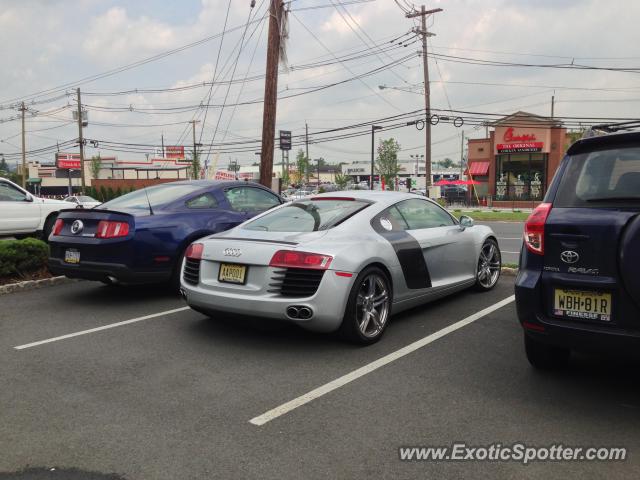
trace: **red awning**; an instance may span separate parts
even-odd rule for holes
[[[484,176],[488,175],[489,168],[490,162],[474,162],[470,164],[469,163],[468,174],[472,176]]]

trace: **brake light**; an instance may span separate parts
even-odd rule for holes
[[[526,221],[524,229],[524,242],[527,249],[534,254],[543,255],[544,253],[544,229],[546,221],[552,207],[552,203],[542,203],[536,207]]]
[[[201,260],[203,252],[204,246],[202,243],[191,243],[185,253],[185,257],[192,260]]]
[[[95,236],[97,238],[115,238],[127,236],[129,232],[129,227],[128,223],[124,222],[114,221],[107,221],[103,220],[98,223],[97,230]]]
[[[57,219],[52,230],[51,234],[54,235],[59,235],[64,225],[64,221],[61,219]]]
[[[298,268],[303,268],[321,270],[327,270],[333,258],[332,256],[320,254],[287,250],[280,250],[275,253],[272,258],[269,265],[271,267]]]

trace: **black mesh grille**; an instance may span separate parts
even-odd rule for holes
[[[289,269],[275,270],[270,282],[268,292],[273,293],[278,293],[283,296],[288,297],[306,297],[314,295],[318,288],[324,274],[324,270],[320,270],[293,268],[287,268]]]
[[[197,285],[199,282],[200,265],[201,261],[192,259],[186,259],[183,276],[184,281],[190,284]]]

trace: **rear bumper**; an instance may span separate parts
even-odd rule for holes
[[[115,278],[118,282],[130,284],[153,283],[161,283],[166,282],[170,279],[172,271],[169,269],[165,270],[143,271],[135,270],[123,264],[96,262],[86,262],[76,265],[66,263],[61,259],[49,257],[49,269],[53,275],[63,275],[71,278],[75,278],[98,281],[108,281],[110,277]]]
[[[526,334],[537,341],[550,345],[577,350],[594,351],[609,353],[621,353],[625,355],[638,355],[640,344],[640,331],[630,330],[609,325],[567,320],[551,317],[544,310],[543,296],[540,284],[540,273],[524,270],[520,271],[516,280],[515,288],[516,304],[518,318]]]

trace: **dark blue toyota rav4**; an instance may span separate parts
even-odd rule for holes
[[[555,176],[544,200],[533,212],[525,224],[524,242],[515,290],[518,317],[523,328],[527,358],[534,367],[548,369],[561,367],[568,362],[572,350],[592,350],[624,352],[637,352],[640,346],[640,132],[608,134],[579,140],[570,147]]]

